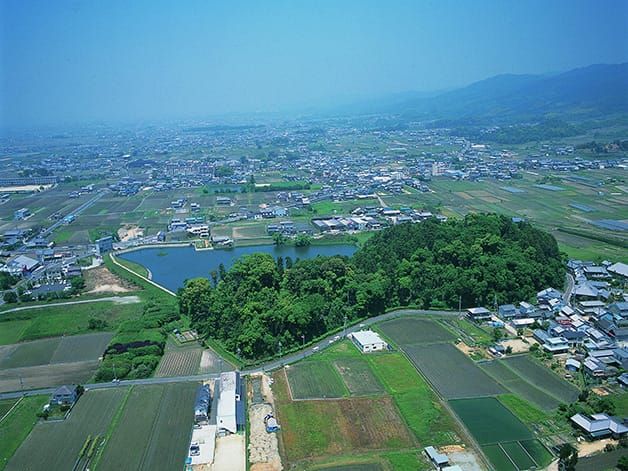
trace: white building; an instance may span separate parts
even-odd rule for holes
[[[237,372],[226,372],[221,374],[219,385],[219,392],[217,408],[217,423],[218,433],[230,433],[234,434],[244,429],[244,406],[242,386],[239,373]]]
[[[351,334],[351,337],[356,346],[364,353],[385,350],[388,346],[387,344],[377,333],[370,330],[360,331]]]

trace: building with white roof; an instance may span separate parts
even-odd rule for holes
[[[218,432],[223,434],[236,433],[244,429],[244,400],[242,388],[242,383],[238,372],[226,372],[221,374],[219,385],[219,392],[217,408],[217,420],[216,420]]]
[[[375,351],[380,351],[385,350],[388,346],[386,342],[375,332],[370,330],[365,330],[352,333],[351,337],[354,343],[363,353],[367,353]]]

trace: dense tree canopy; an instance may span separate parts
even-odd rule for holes
[[[194,326],[203,334],[220,340],[228,348],[246,358],[257,359],[271,356],[278,352],[280,342],[284,349],[299,345],[303,336],[309,340],[354,319],[380,314],[388,307],[413,304],[426,308],[437,306],[457,307],[460,295],[463,306],[511,302],[529,299],[539,288],[562,285],[564,271],[557,245],[553,237],[525,223],[514,223],[508,218],[496,215],[469,215],[465,219],[442,223],[432,220],[417,224],[404,224],[382,231],[373,237],[352,257],[318,257],[293,263],[282,259],[274,260],[270,254],[254,254],[239,259],[228,272],[222,271],[213,284],[205,279],[189,280],[179,294],[181,313],[189,315]]]

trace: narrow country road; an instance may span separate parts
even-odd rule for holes
[[[20,311],[53,307],[60,306],[83,304],[99,302],[113,302],[119,304],[128,304],[140,302],[139,296],[131,295],[129,296],[114,296],[99,298],[84,300],[62,302],[18,307],[0,311],[0,315],[8,313]]]
[[[564,291],[563,298],[564,303],[569,306],[570,306],[570,301],[575,284],[575,280],[571,274],[567,273],[566,276],[566,287]]]
[[[240,372],[244,376],[273,370],[296,362],[330,346],[339,338],[373,324],[400,317],[428,315],[455,317],[461,315],[456,311],[439,311],[408,309],[399,309],[370,318],[351,326],[338,333],[329,335],[315,344],[309,346],[303,350],[295,352],[255,367],[245,369]],[[139,379],[135,380],[121,380],[117,382],[85,384],[85,389],[104,389],[125,386],[182,382],[198,382],[219,377],[219,373],[209,373],[211,374]],[[51,395],[57,387],[50,387],[23,391],[0,393],[0,399],[11,399],[23,396],[44,395]]]

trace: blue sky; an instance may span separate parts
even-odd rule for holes
[[[628,1],[512,1],[366,1],[169,1],[55,1],[0,0],[0,126],[30,126],[193,118],[225,113],[281,111],[412,90],[423,91],[447,89],[502,73],[548,73],[596,63],[628,62]]]

